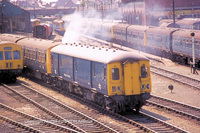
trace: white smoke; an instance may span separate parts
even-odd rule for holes
[[[110,14],[109,13],[106,17],[105,15],[103,20],[102,17],[102,13],[94,10],[86,14],[78,12],[76,12],[73,14],[69,16],[62,18],[65,22],[65,27],[66,31],[65,31],[63,39],[62,37],[62,42],[65,43],[79,43],[79,39],[82,34],[87,35],[91,35],[89,36],[95,37],[96,33],[97,33],[101,32],[100,27],[101,27],[101,23],[113,20],[115,16],[119,16],[119,12],[117,15],[116,11],[114,15]],[[98,24],[100,25],[95,27],[97,28],[92,27],[93,24]],[[102,34],[104,34],[103,32]]]

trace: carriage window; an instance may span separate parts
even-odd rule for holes
[[[3,57],[3,53],[4,52],[0,51],[0,60],[1,60],[5,59]]]
[[[104,68],[104,79],[106,79],[106,68]]]
[[[20,59],[21,59],[20,51],[16,51],[18,50],[14,51],[13,50],[14,59],[17,59],[15,60]]]
[[[8,60],[12,60],[11,51],[5,51],[5,59]]]
[[[113,68],[112,71],[112,80],[119,80],[119,69],[117,68]]]
[[[141,78],[147,78],[147,66],[145,66],[144,63],[142,67],[141,65]]]

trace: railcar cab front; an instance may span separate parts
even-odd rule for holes
[[[135,60],[127,60],[125,61],[108,64],[108,95],[120,103],[121,104],[116,106],[120,106],[122,107],[117,107],[125,111],[127,106],[130,110],[135,109],[138,111],[141,107],[143,105],[144,105],[146,100],[150,98],[151,86],[150,66],[148,60],[139,60],[141,61]]]

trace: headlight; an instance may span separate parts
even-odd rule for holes
[[[147,84],[147,89],[150,89],[150,84]]]
[[[115,92],[116,90],[115,86],[112,86],[112,92]]]
[[[142,84],[141,87],[141,89],[145,89],[145,84]]]
[[[117,91],[121,91],[121,87],[119,85],[117,88]]]

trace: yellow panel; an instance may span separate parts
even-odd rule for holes
[[[127,61],[125,65],[124,63],[124,81],[125,95],[133,95],[140,94],[140,88],[139,73],[138,62],[132,62],[128,61],[128,63]]]
[[[144,39],[143,37],[144,42],[144,46],[146,46],[146,30],[144,33]]]
[[[151,80],[150,65],[149,61],[140,61],[140,69],[143,65],[143,63],[146,67],[147,65],[147,76],[148,74],[147,78],[141,78],[141,81],[140,88],[143,83],[145,85],[145,89],[142,90],[141,88],[141,93],[150,93],[152,88]],[[149,84],[150,85],[150,89],[147,89],[146,85]],[[141,76],[141,69],[140,71],[140,78]]]
[[[112,25],[111,31],[111,35],[112,39],[114,38],[113,27]]]
[[[1,69],[7,70],[8,69],[23,69],[23,57],[22,52],[21,53],[21,59],[19,60],[14,60],[13,55],[13,51],[17,50],[20,51],[22,51],[22,50],[21,46],[13,44],[5,43],[7,44],[4,44],[0,45],[0,51],[11,51],[12,53],[12,60],[5,60],[5,58],[4,56],[4,60],[0,60],[0,65]],[[4,50],[4,47],[12,47],[12,50]],[[6,64],[8,64],[8,67],[6,67]]]
[[[108,91],[108,95],[124,95],[123,80],[124,77],[123,76],[122,67],[120,62],[116,62],[118,63],[114,63],[108,64],[107,68],[108,86],[107,85]],[[112,75],[112,69],[114,68],[119,68],[119,80],[113,80]],[[113,91],[113,89],[111,88],[115,87],[115,91]],[[120,86],[120,90],[118,89]]]
[[[58,46],[56,45],[54,46],[49,48],[46,52],[46,65],[47,69],[46,67],[47,73],[49,73],[50,75],[51,71],[51,52],[50,52],[53,47]]]

